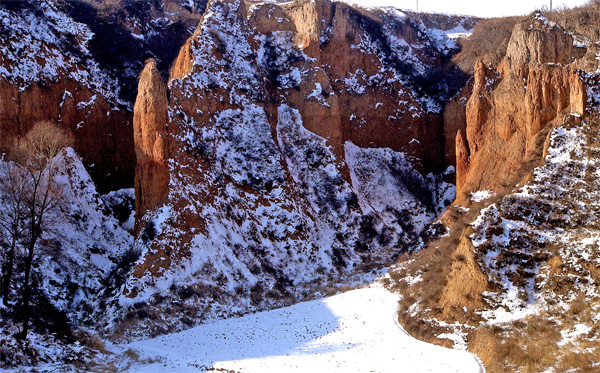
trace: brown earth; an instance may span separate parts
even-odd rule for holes
[[[43,83],[39,82],[21,90],[18,86],[0,78],[0,147],[9,148],[16,138],[21,137],[39,121],[50,120],[70,130],[75,138],[75,149],[82,158],[101,193],[120,188],[131,187],[133,180],[135,157],[132,147],[133,139],[132,113],[124,107],[108,102],[103,96],[92,91],[84,84],[71,79],[61,78],[54,82]],[[91,101],[95,94],[96,98],[88,105],[83,104]]]
[[[447,157],[453,158],[453,146],[445,156],[445,145],[442,113],[425,113],[407,88],[395,79],[390,71],[380,77],[381,83],[372,84],[358,75],[358,82],[366,87],[366,92],[361,95],[344,90],[344,80],[357,70],[362,70],[365,77],[374,76],[382,70],[381,61],[372,53],[365,53],[355,47],[362,42],[361,26],[380,30],[383,21],[377,14],[361,11],[336,3],[321,1],[299,1],[280,6],[265,4],[249,13],[251,2],[241,3],[236,16],[248,23],[248,30],[267,35],[277,31],[290,31],[294,33],[295,45],[303,51],[310,60],[296,65],[308,71],[307,76],[297,88],[283,89],[273,86],[255,87],[256,91],[269,98],[260,104],[266,109],[274,132],[277,121],[277,109],[282,101],[276,97],[285,97],[285,102],[301,114],[304,127],[327,140],[339,162],[344,159],[344,143],[348,140],[361,147],[388,147],[396,151],[406,152],[414,167],[423,173],[439,172],[445,168]],[[211,114],[236,107],[221,98],[229,96],[227,89],[217,87],[190,95],[179,91],[177,80],[185,81],[186,77],[196,69],[205,69],[205,66],[193,67],[193,49],[197,47],[203,30],[200,26],[181,49],[172,67],[169,82],[169,106],[184,111],[189,119],[202,125],[211,123]],[[139,197],[137,219],[141,218],[146,210],[156,205],[163,194],[168,175],[157,165],[153,170],[142,172],[145,176],[137,176],[136,189]],[[397,37],[412,43],[417,43],[417,31],[405,25],[394,31]],[[137,145],[138,170],[149,167],[140,165],[156,158],[149,151],[141,151]],[[459,104],[452,127],[447,131],[454,131],[461,125],[464,115],[464,99]],[[321,97],[306,98],[319,84],[322,90]],[[320,43],[319,38],[328,28],[331,38],[325,43]],[[429,57],[428,63],[435,66],[443,64],[439,57]],[[212,52],[218,58],[223,58],[223,51],[216,47]],[[177,136],[178,126],[169,124],[170,131]],[[256,48],[257,39],[250,36],[249,43]],[[141,77],[140,90],[145,83],[147,71]],[[174,156],[177,150],[171,149],[165,152]],[[457,97],[465,98],[467,88]],[[148,114],[138,114],[136,105],[136,119]],[[149,132],[154,126],[142,125]],[[220,67],[210,67],[216,72]],[[178,146],[174,143],[166,146]]]

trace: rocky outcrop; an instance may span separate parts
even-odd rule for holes
[[[273,4],[232,0],[211,2],[197,30],[180,51],[165,91],[152,63],[142,72],[135,110],[136,149],[139,161],[136,182],[138,238],[134,247],[142,254],[122,291],[122,305],[145,301],[153,307],[184,307],[176,299],[177,289],[192,293],[184,302],[207,317],[237,309],[243,312],[280,304],[313,291],[316,281],[332,282],[341,274],[358,270],[368,263],[386,262],[393,253],[406,250],[430,221],[453,199],[452,186],[445,181],[445,146],[442,105],[459,91],[452,88],[467,81],[465,76],[445,64],[453,52],[450,39],[439,41],[419,21],[384,11],[365,11],[325,0]],[[431,74],[451,71],[444,79],[429,81]],[[152,285],[158,281],[174,288]],[[153,301],[164,296],[160,304]]]
[[[574,58],[573,49],[573,40],[572,36],[559,26],[546,20],[541,14],[537,13],[529,17],[527,21],[517,24],[514,29],[507,47],[506,55],[504,61],[507,65],[508,69],[516,72],[530,63],[539,64],[555,63],[564,65],[572,63]]]
[[[154,60],[150,60],[139,77],[138,93],[134,109],[134,134],[137,162],[135,175],[136,225],[135,232],[139,230],[138,222],[147,211],[156,207],[166,196],[169,180],[167,140],[168,142],[167,123],[167,112],[168,106],[166,85],[163,81]]]
[[[527,130],[527,135],[528,139],[532,138],[538,132],[549,122],[565,110],[569,112],[581,115],[584,113],[587,96],[582,80],[578,72],[568,67],[557,65],[542,64],[542,65],[533,63],[529,65],[529,73],[527,79],[527,92],[526,97],[527,119],[528,123]]]
[[[154,56],[163,75],[168,70],[180,47],[190,35],[205,9],[207,0],[134,2],[107,4],[103,2],[62,1],[58,2],[26,0],[0,4],[0,110],[0,147],[4,153],[15,139],[26,132],[38,121],[51,120],[74,133],[76,149],[97,185],[99,193],[133,186],[136,160],[133,139],[133,103],[136,97],[137,79],[147,57]]]
[[[515,178],[523,174],[523,160],[529,154],[540,154],[537,137],[552,120],[570,112],[583,115],[587,100],[586,93],[580,73],[569,65],[574,60],[572,37],[558,26],[547,21],[540,14],[534,14],[525,21],[516,25],[508,45],[506,56],[495,69],[480,62],[475,64],[473,93],[466,106],[466,134],[468,151],[464,152],[464,141],[459,152],[457,141],[457,163],[465,161],[464,155],[469,154],[469,171],[461,176],[457,196],[459,204],[471,192],[482,189],[496,190],[502,186],[512,184]]]
[[[459,124],[447,125],[454,132],[457,175],[457,200],[440,221],[449,229],[446,235],[434,240],[390,277],[405,278],[397,283],[419,276],[420,283],[406,285],[403,296],[411,302],[400,311],[400,319],[411,333],[422,339],[446,345],[448,333],[458,336],[479,356],[490,371],[503,371],[528,364],[534,371],[542,371],[571,353],[570,347],[560,352],[560,339],[572,325],[564,326],[566,304],[577,307],[578,299],[589,298],[587,285],[579,287],[578,276],[595,276],[587,254],[582,254],[581,231],[592,237],[597,227],[587,227],[596,212],[580,200],[592,201],[596,179],[590,172],[595,169],[598,117],[596,96],[597,76],[577,70],[577,59],[584,55],[580,50],[574,53],[572,36],[536,13],[515,26],[504,57],[497,65],[478,62],[474,64],[473,92],[466,105],[466,127],[464,133]],[[557,339],[544,348],[550,357],[547,362],[536,361],[535,350],[539,340],[546,340],[551,334]],[[580,267],[567,273],[564,268],[567,262]],[[456,104],[446,110],[459,111]],[[525,352],[520,356],[513,356],[516,350]],[[534,325],[548,325],[547,331]],[[448,118],[460,117],[450,112]]]
[[[456,152],[456,141],[458,131],[465,133],[467,120],[466,115],[466,108],[468,100],[472,95],[473,91],[473,79],[470,79],[469,81],[461,91],[445,105],[443,115],[445,146],[445,158],[446,164],[456,166],[457,157]]]
[[[482,139],[484,135],[483,126],[488,121],[488,117],[492,106],[490,94],[496,82],[495,72],[489,67],[484,65],[482,61],[477,61],[474,68],[474,77],[473,92],[467,103],[466,114],[467,125],[466,128],[466,134],[470,147],[473,152],[477,152],[481,146]]]
[[[132,185],[135,159],[132,149],[133,140],[132,131],[132,113],[122,106],[116,106],[101,95],[74,81],[62,81],[46,86],[37,84],[21,89],[0,77],[0,132],[2,136],[0,147],[10,147],[14,140],[24,134],[39,121],[50,120],[60,124],[74,134],[76,151],[81,155],[100,191],[104,192],[114,189],[124,188]]]

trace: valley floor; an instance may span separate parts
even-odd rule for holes
[[[407,334],[397,322],[398,296],[389,292],[376,283],[367,288],[354,290],[323,299],[311,301],[280,309],[248,315],[240,318],[222,320],[199,326],[183,332],[132,343],[123,347],[131,352],[141,362],[129,367],[129,372],[261,372],[476,372],[482,372],[483,368],[476,357],[468,352],[448,349],[416,340]]]

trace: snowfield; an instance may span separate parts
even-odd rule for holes
[[[350,291],[330,297],[298,304],[293,306],[205,324],[183,332],[132,343],[123,347],[132,349],[139,353],[141,361],[155,361],[149,364],[138,364],[130,368],[129,372],[196,372],[200,371],[255,372],[424,372],[482,372],[483,368],[476,357],[468,352],[443,348],[414,339],[405,332],[397,322],[398,296],[389,292],[377,285],[367,288]]]

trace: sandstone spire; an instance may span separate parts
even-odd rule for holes
[[[167,144],[167,89],[156,66],[156,62],[152,59],[146,65],[140,76],[138,92],[134,109],[134,137],[137,160],[135,183],[136,211],[136,233],[140,229],[140,219],[146,211],[157,206],[166,194],[169,182],[169,176],[167,162],[168,157]]]

